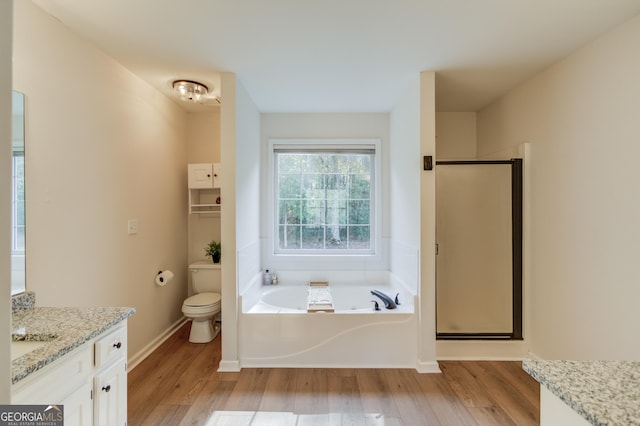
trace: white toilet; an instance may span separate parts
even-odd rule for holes
[[[188,298],[183,302],[182,311],[185,317],[192,320],[192,323],[189,341],[193,343],[206,343],[211,341],[216,337],[220,330],[220,325],[215,321],[215,317],[221,312],[221,268],[220,264],[214,264],[207,260],[201,260],[193,263],[189,266],[193,291],[194,295]]]

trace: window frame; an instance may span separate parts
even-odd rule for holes
[[[267,249],[269,264],[280,269],[300,269],[317,267],[322,268],[348,269],[358,267],[352,263],[358,260],[378,262],[382,259],[382,188],[381,180],[382,172],[382,152],[380,139],[297,139],[268,139],[268,195],[266,204],[268,211],[268,224]],[[278,231],[277,180],[275,159],[277,150],[289,151],[300,150],[345,152],[371,150],[373,170],[372,174],[371,209],[372,219],[370,223],[370,249],[342,250],[307,250],[283,251],[278,248]]]

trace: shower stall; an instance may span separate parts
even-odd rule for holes
[[[436,223],[437,245],[436,280],[436,326],[438,339],[522,339],[522,159],[499,160],[436,161]]]

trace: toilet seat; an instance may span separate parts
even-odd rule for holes
[[[220,304],[221,296],[217,293],[200,293],[186,299],[183,303],[182,310],[185,315],[200,315],[216,313],[220,311]]]
[[[208,292],[196,294],[188,298],[183,302],[183,306],[194,307],[200,307],[214,305],[219,305],[221,299],[221,295],[219,293]]]

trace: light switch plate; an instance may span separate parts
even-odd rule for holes
[[[132,219],[128,220],[128,235],[130,235],[137,234],[138,230],[138,220],[136,219]]]

